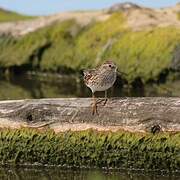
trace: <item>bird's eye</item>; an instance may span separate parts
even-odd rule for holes
[[[112,67],[110,64],[109,67]]]

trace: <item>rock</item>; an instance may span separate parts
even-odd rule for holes
[[[123,12],[128,10],[141,9],[141,7],[135,4],[130,2],[125,2],[127,3],[119,3],[114,5],[109,8],[108,8],[107,12],[109,13],[118,12]]]

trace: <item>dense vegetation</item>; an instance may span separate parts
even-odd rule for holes
[[[132,133],[123,131],[115,132],[98,132],[90,130],[78,132],[70,132],[72,131],[56,134],[52,131],[41,132],[36,130],[28,129],[13,130],[1,129],[0,134],[0,154],[1,164],[7,163],[10,164],[28,164],[35,163],[60,165],[62,166],[99,167],[126,168],[135,169],[156,170],[161,169],[173,171],[176,170],[180,170],[180,134],[162,133],[156,135],[139,133]]]
[[[17,39],[9,36],[2,36],[0,39],[0,65],[1,69],[8,69],[19,68],[27,70],[32,70],[56,72],[66,72],[70,70],[78,71],[87,68],[93,67],[100,64],[107,59],[113,59],[117,64],[120,70],[121,71],[126,73],[125,79],[130,83],[140,78],[142,82],[147,82],[150,80],[158,80],[160,76],[170,68],[178,70],[177,67],[180,67],[180,56],[178,52],[180,51],[180,30],[174,27],[158,28],[135,32],[127,27],[126,20],[121,13],[114,13],[109,19],[103,22],[93,22],[89,25],[85,27],[82,27],[75,22],[75,20],[70,20],[54,24],[31,33]]]
[[[22,15],[11,11],[7,11],[2,9],[0,9],[0,22],[10,22],[22,20],[32,19],[34,17]]]
[[[180,21],[180,12],[178,14],[177,12],[177,17]]]

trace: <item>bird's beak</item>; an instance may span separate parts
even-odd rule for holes
[[[118,70],[117,69],[117,74],[121,76],[122,75],[127,76],[127,74]]]

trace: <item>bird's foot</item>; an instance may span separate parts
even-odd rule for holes
[[[108,100],[109,99],[105,98],[103,106],[105,106]]]
[[[97,104],[102,104],[100,103],[105,102],[101,105],[105,106],[107,102],[108,99],[106,98],[102,98],[104,99],[99,99],[97,102]]]

